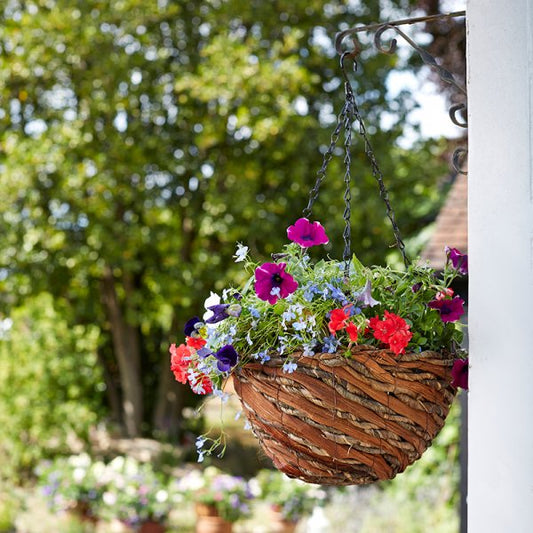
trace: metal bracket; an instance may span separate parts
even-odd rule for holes
[[[347,56],[355,59],[360,52],[361,47],[355,36],[359,32],[365,31],[370,32],[375,31],[374,38],[374,44],[379,52],[387,54],[394,54],[397,48],[397,39],[393,38],[388,46],[382,42],[384,32],[391,30],[404,39],[419,55],[425,64],[437,71],[442,81],[451,85],[465,97],[465,102],[452,105],[449,110],[449,117],[455,125],[467,129],[467,121],[459,119],[457,114],[460,110],[466,116],[467,105],[466,101],[467,93],[466,88],[457,82],[452,73],[437,63],[434,57],[416,43],[397,26],[455,17],[466,17],[465,10],[451,13],[427,16],[354,27],[337,33],[335,40],[335,47],[338,54],[343,58]],[[455,150],[452,157],[452,164],[457,173],[468,174],[461,168],[460,161],[466,158],[467,150],[463,146]],[[343,41],[348,37],[352,37],[354,48],[350,51],[343,50]]]

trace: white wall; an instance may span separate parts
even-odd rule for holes
[[[470,349],[468,525],[468,533],[533,533],[533,191],[533,0],[467,0],[468,55],[469,149],[469,329]]]

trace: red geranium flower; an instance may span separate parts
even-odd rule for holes
[[[351,342],[356,342],[358,337],[358,330],[356,325],[352,322],[350,322],[346,327],[346,331],[348,334],[349,338]]]
[[[187,346],[196,350],[198,350],[204,346],[205,346],[206,342],[208,342],[204,339],[200,337],[186,337],[186,342]]]
[[[174,375],[176,380],[183,384],[187,384],[187,373],[189,364],[191,357],[191,353],[190,348],[183,344],[177,347],[174,343],[168,348],[171,355],[171,363],[170,368]]]
[[[346,327],[347,319],[349,318],[350,314],[346,307],[332,310],[330,314],[330,320],[328,324],[328,328],[331,334],[335,336],[336,331],[342,330]]]
[[[393,313],[385,310],[383,321],[376,316],[369,320],[369,325],[374,331],[374,337],[384,343],[389,345],[390,349],[397,355],[404,353],[406,347],[412,337],[409,326],[404,319]]]

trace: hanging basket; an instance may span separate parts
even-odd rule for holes
[[[283,359],[275,357],[263,364],[249,363],[234,373],[234,386],[253,431],[266,455],[270,457],[277,468],[289,476],[311,483],[330,485],[365,484],[392,478],[420,457],[443,426],[455,393],[451,383],[451,373],[454,357],[430,351],[396,356],[387,350],[362,345],[352,348],[350,360],[343,354],[322,353],[309,357],[293,354],[299,368],[291,374],[282,371]]]
[[[345,53],[340,57],[345,89],[345,101],[303,214],[286,232],[291,243],[270,262],[255,267],[254,275],[240,291],[225,291],[223,299],[205,306],[211,314],[205,319],[207,326],[228,320],[212,336],[199,317],[194,317],[185,324],[186,345],[171,346],[171,368],[179,382],[188,383],[197,394],[210,394],[222,381],[219,376],[231,374],[244,412],[265,454],[287,475],[311,483],[326,485],[366,484],[393,478],[420,457],[443,426],[456,390],[452,382],[452,369],[458,361],[461,332],[456,323],[462,314],[464,301],[453,293],[449,285],[457,274],[466,274],[466,256],[455,249],[449,249],[442,281],[429,268],[410,264],[389,198],[344,66]],[[366,268],[351,253],[351,141],[354,124],[363,140],[365,150],[406,268],[402,272],[380,267]],[[320,223],[308,221],[342,130],[344,134],[344,239],[343,264],[329,259],[312,266],[305,249],[330,241]],[[218,447],[222,439],[211,439],[213,445],[207,451],[202,448],[207,441],[203,436],[197,444],[201,458]],[[235,261],[245,261],[248,248],[239,244]],[[321,304],[313,306],[317,297]]]

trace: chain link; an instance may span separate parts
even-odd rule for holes
[[[336,126],[330,138],[330,144],[325,153],[324,153],[322,165],[320,169],[317,173],[317,178],[314,186],[309,193],[309,197],[308,204],[303,211],[304,217],[310,217],[314,203],[318,197],[320,187],[326,175],[327,167],[333,156],[341,131],[343,127],[346,114],[346,102],[337,118]]]
[[[352,90],[349,84],[345,83],[345,102],[346,115],[344,121],[345,140],[344,145],[345,153],[344,157],[345,171],[344,177],[345,189],[344,197],[345,207],[343,217],[345,224],[343,234],[344,244],[343,259],[345,263],[344,270],[345,279],[349,277],[349,273],[351,258],[351,152],[352,130],[354,112],[355,108],[354,106],[355,102]]]
[[[359,111],[351,85],[344,66],[344,60],[348,53],[344,53],[341,57],[340,64],[345,83],[345,102],[342,109],[337,118],[337,122],[331,137],[329,146],[324,154],[321,168],[317,173],[317,178],[314,186],[310,191],[308,204],[303,211],[304,217],[310,217],[314,203],[318,197],[320,187],[325,177],[328,165],[332,158],[339,139],[340,134],[343,129],[345,134],[344,147],[345,153],[344,158],[345,172],[344,177],[345,189],[344,198],[345,208],[343,214],[345,225],[343,233],[344,245],[343,259],[345,263],[344,270],[345,278],[349,276],[351,256],[351,156],[352,128],[355,121],[359,124],[358,132],[364,141],[364,150],[371,166],[372,174],[379,186],[380,196],[385,204],[387,215],[391,223],[396,243],[406,267],[410,264],[405,252],[405,245],[402,239],[390,201],[387,189],[368,136],[365,124]],[[354,70],[357,70],[357,63],[354,58]]]
[[[410,262],[406,255],[404,243],[401,236],[400,230],[397,224],[395,214],[390,202],[388,191],[385,185],[382,173],[377,162],[376,158],[367,134],[366,128],[356,103],[354,102],[354,114],[355,118],[359,124],[359,133],[364,140],[364,151],[370,163],[373,176],[378,183],[379,187],[380,195],[386,207],[387,216],[390,220],[397,247],[402,255],[404,265],[408,267]]]

